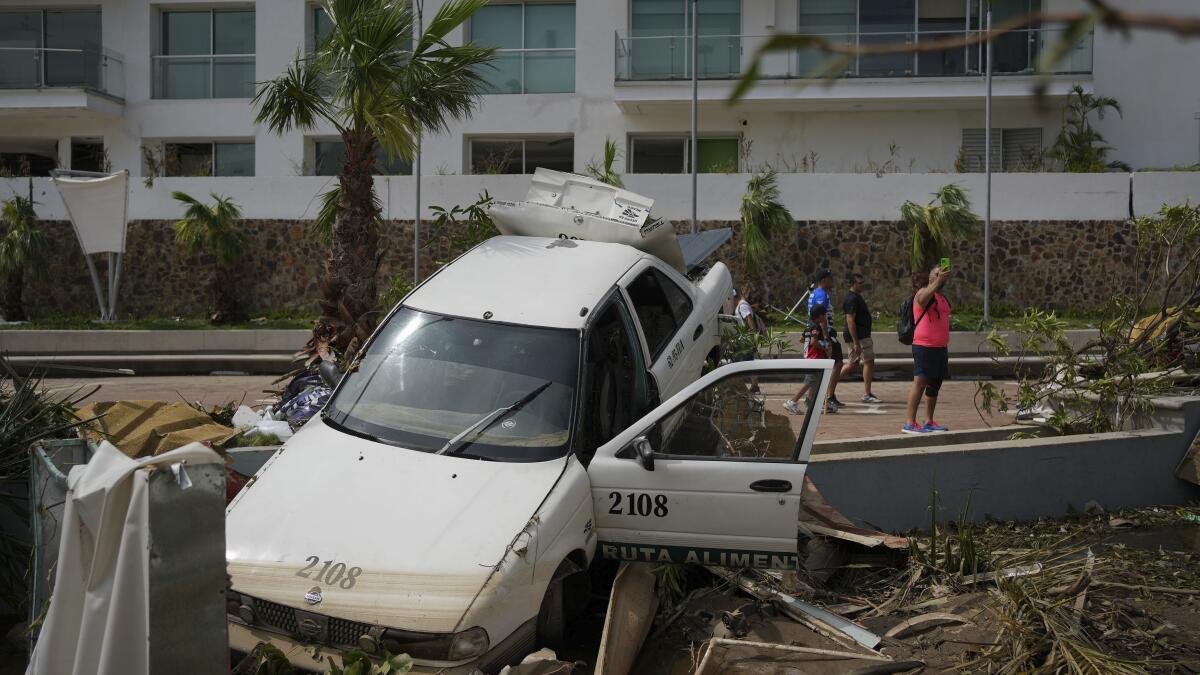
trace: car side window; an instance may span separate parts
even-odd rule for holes
[[[652,360],[656,360],[669,343],[672,337],[690,314],[692,309],[691,300],[683,290],[660,271],[651,267],[638,276],[627,289],[650,350]]]
[[[586,466],[596,449],[646,414],[653,403],[653,393],[629,315],[620,301],[615,298],[603,308],[590,328],[587,338],[584,367],[585,377],[579,452],[581,460]]]
[[[791,461],[797,457],[806,427],[811,417],[811,406],[821,382],[820,371],[773,373],[768,372],[738,373],[722,379],[697,392],[677,408],[655,423],[646,435],[650,439],[656,454],[663,456],[710,459]],[[798,396],[794,413],[784,405]]]

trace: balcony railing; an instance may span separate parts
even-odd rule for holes
[[[159,55],[153,57],[153,98],[162,99],[247,98],[253,98],[255,91],[255,70],[256,58],[254,54],[234,55]]]
[[[119,53],[105,49],[100,51],[83,49],[48,48],[0,47],[0,89],[22,89],[67,88],[93,90],[121,100],[125,97],[123,57]]]
[[[869,78],[965,76],[981,75],[984,63],[984,44],[913,54],[867,55],[852,58],[837,76]],[[618,32],[616,38],[616,80],[621,81],[644,81],[690,79],[691,36],[657,36],[631,37]],[[700,35],[697,44],[697,69],[699,79],[737,79],[750,57],[771,35]],[[993,41],[993,73],[999,75],[1031,74],[1037,70],[1042,54],[1055,47],[1066,32],[1060,28],[1016,30]],[[816,48],[802,48],[765,55],[760,68],[760,77],[771,79],[790,79],[828,76],[827,67],[835,55]],[[925,41],[967,38],[978,31],[922,31],[918,32],[842,33],[818,35],[830,43],[850,47],[892,44],[916,44]],[[1092,34],[1088,33],[1051,67],[1054,74],[1087,74],[1092,72]]]

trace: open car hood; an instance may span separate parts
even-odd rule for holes
[[[227,558],[235,589],[258,598],[327,615],[407,630],[445,632],[452,631],[485,582],[560,476],[567,459],[533,463],[493,462],[407,450],[344,434],[315,419],[285,445],[228,508],[226,528]],[[304,596],[319,587],[321,600],[309,605]]]

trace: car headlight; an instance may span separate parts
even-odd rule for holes
[[[478,657],[486,653],[490,645],[489,637],[485,629],[481,627],[475,627],[468,630],[455,634],[452,638],[447,658],[451,661],[456,661]]]

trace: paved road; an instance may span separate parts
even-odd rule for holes
[[[171,401],[198,400],[209,406],[243,400],[250,405],[269,398],[263,391],[277,388],[274,376],[147,376],[104,379],[47,379],[47,386],[68,392],[82,386],[86,392],[100,384],[100,388],[88,401],[142,399]],[[838,398],[848,405],[839,414],[822,416],[817,439],[826,440],[897,434],[904,421],[904,403],[910,384],[906,382],[876,382],[872,391],[885,402],[879,405],[866,405],[858,402],[862,394],[862,382],[850,381],[839,385]],[[975,382],[954,381],[944,384],[936,415],[940,423],[956,430],[980,428],[1011,423],[1012,415],[994,415],[985,422],[974,409]],[[785,396],[768,391],[768,398],[774,408],[782,405]],[[1007,388],[1010,393],[1015,393],[1015,383],[996,383]]]

